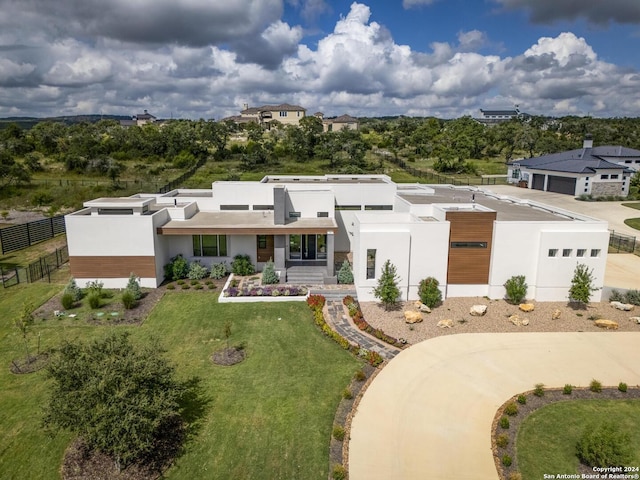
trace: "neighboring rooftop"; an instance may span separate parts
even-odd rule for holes
[[[577,173],[594,173],[600,169],[605,169],[628,170],[625,166],[606,160],[611,158],[623,160],[627,158],[636,158],[640,159],[640,151],[620,146],[598,146],[600,147],[583,148],[526,159],[512,160],[509,164],[518,164],[523,167],[531,168],[541,170],[566,172]]]

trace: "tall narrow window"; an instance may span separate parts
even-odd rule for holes
[[[367,262],[366,279],[374,279],[375,277],[376,249],[367,249]]]
[[[317,254],[317,259],[321,259],[323,260],[327,258],[327,244],[326,246],[327,235],[325,234],[319,234],[318,233],[316,242]]]
[[[289,259],[301,259],[301,237],[299,234],[289,235]]]

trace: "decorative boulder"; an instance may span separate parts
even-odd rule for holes
[[[412,311],[405,311],[404,313],[405,321],[406,323],[411,324],[419,323],[423,321],[423,320],[422,316],[420,312]]]
[[[445,320],[441,320],[437,323],[437,327],[444,328],[452,328],[453,326],[453,320],[449,319],[443,319]]]
[[[419,311],[425,313],[431,313],[431,309],[426,305],[425,304],[421,304],[420,308],[419,306]]]
[[[629,311],[633,310],[634,306],[633,304],[625,304],[621,302],[615,301],[613,301],[609,304],[613,307],[619,310],[625,311]]]
[[[614,330],[618,329],[618,323],[614,321],[605,319],[599,319],[595,321],[595,325],[601,328],[608,329],[614,329]]]
[[[640,324],[640,317],[629,317],[629,320],[635,323]]]
[[[561,311],[559,309],[555,309],[552,314],[552,320],[556,320],[560,318],[561,314]]]
[[[522,322],[517,314],[516,314],[509,316],[509,320],[513,325],[517,326],[521,326],[522,324]]]
[[[530,312],[534,310],[534,304],[528,303],[524,304],[520,304],[519,306],[519,309],[524,312]]]
[[[521,323],[522,326],[528,326],[529,324],[529,319],[526,319],[526,318],[522,320]]]
[[[419,308],[424,304],[419,300],[418,300],[414,302],[414,306],[417,310],[421,309]]]
[[[470,315],[473,316],[484,316],[487,310],[487,306],[485,305],[473,305],[470,309]]]

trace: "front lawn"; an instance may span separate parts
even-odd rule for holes
[[[74,323],[51,320],[38,323],[33,332],[40,332],[43,348],[55,346],[63,339],[89,339],[104,335],[113,328],[130,330],[134,342],[157,337],[168,350],[167,357],[175,363],[180,378],[199,377],[207,400],[206,408],[198,423],[196,436],[187,443],[184,454],[166,474],[167,479],[219,478],[250,479],[291,479],[326,478],[328,473],[328,447],[334,414],[342,392],[362,364],[318,331],[306,303],[217,304],[216,295],[199,292],[168,292],[142,326],[97,326],[81,321]],[[13,322],[23,300],[29,297],[37,306],[62,287],[42,284],[13,288],[11,294],[0,295],[0,308],[4,314],[0,326],[0,382],[3,388],[0,398],[0,470],[6,478],[58,478],[61,459],[70,438],[63,434],[51,439],[41,430],[41,406],[47,397],[47,386],[42,372],[19,376],[9,373],[9,362],[23,354],[23,345]],[[214,365],[209,358],[213,352],[226,346],[223,327],[227,321],[232,323],[231,344],[246,343],[247,359],[240,364],[228,367]]]
[[[518,464],[523,480],[543,479],[545,474],[578,474],[580,464],[576,454],[576,444],[586,425],[591,423],[612,422],[631,435],[631,445],[640,445],[640,400],[576,400],[549,404],[530,415],[521,425],[517,437],[517,456]],[[626,466],[640,466],[640,449],[634,448],[635,459]]]
[[[630,218],[624,220],[624,223],[628,226],[634,229],[639,230],[640,230],[640,218]]]

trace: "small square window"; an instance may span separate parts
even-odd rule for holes
[[[290,212],[289,213],[289,218],[300,218],[301,216],[301,212],[298,212],[292,211]]]
[[[609,177],[612,179],[618,179],[619,177],[619,175],[617,174],[613,174]]]
[[[599,177],[604,180],[605,179],[609,179],[609,175],[607,174],[603,174]]]
[[[551,257],[556,257],[558,253],[558,249],[549,249],[548,252],[548,256]]]
[[[570,257],[572,253],[572,249],[563,249],[562,254],[563,257]]]
[[[588,192],[588,188],[585,188],[584,191],[586,194]]]
[[[600,255],[600,249],[591,249],[590,256],[593,257],[599,257]]]
[[[586,254],[586,249],[578,249],[577,252],[577,257],[584,257]]]

